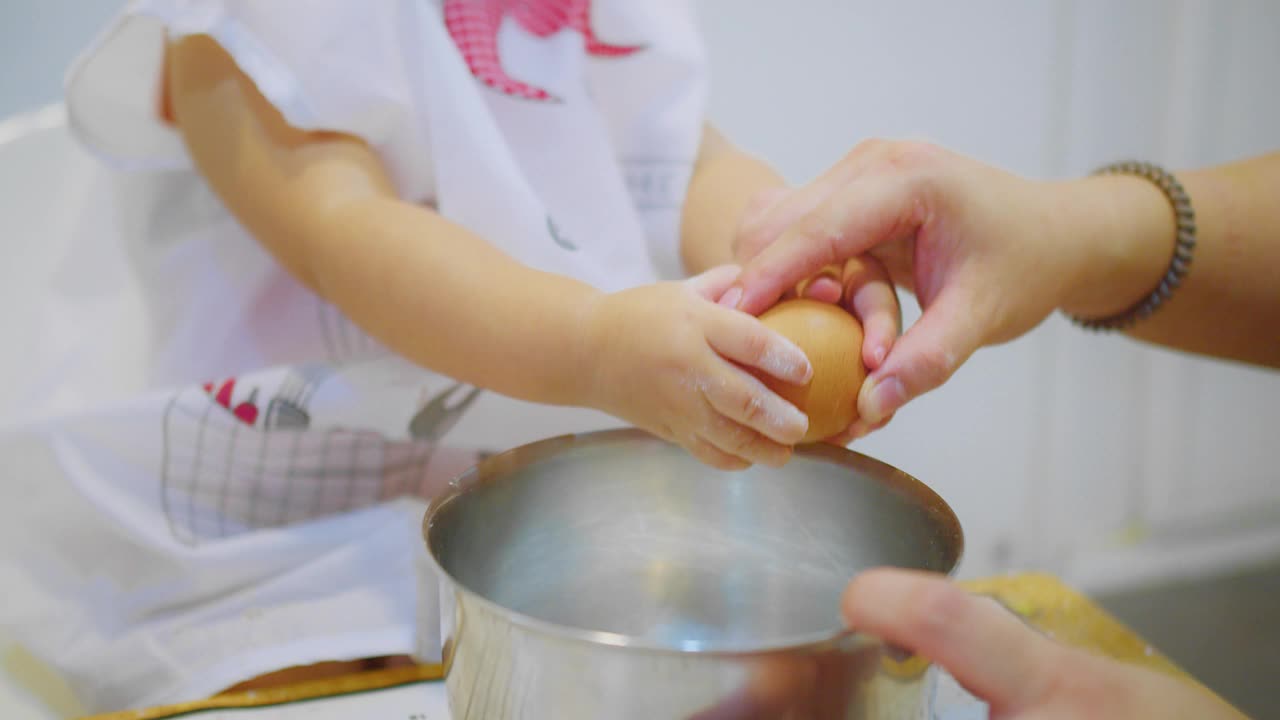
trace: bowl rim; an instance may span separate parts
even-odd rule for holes
[[[429,501],[422,523],[422,534],[429,561],[439,576],[447,580],[453,592],[464,595],[468,603],[480,606],[511,624],[539,634],[590,645],[640,650],[654,654],[709,657],[745,657],[801,650],[812,651],[828,648],[847,648],[867,644],[867,640],[855,630],[838,628],[788,636],[772,642],[741,647],[714,645],[700,647],[695,643],[679,646],[651,641],[635,636],[575,627],[540,619],[508,608],[469,588],[443,567],[431,543],[430,531],[435,518],[452,503],[483,486],[500,480],[514,471],[573,448],[627,441],[666,445],[671,443],[638,428],[617,428],[554,436],[521,445],[485,458],[452,480],[446,490]],[[858,470],[909,497],[928,512],[937,523],[945,528],[953,554],[944,576],[954,578],[964,556],[964,535],[958,517],[946,501],[922,481],[882,461],[844,447],[821,443],[795,447],[794,455],[829,461]],[[833,619],[838,617],[838,610],[833,608]]]

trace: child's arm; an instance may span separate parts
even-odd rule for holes
[[[405,356],[445,374],[529,401],[576,405],[581,399],[583,315],[601,296],[597,290],[569,278],[531,270],[430,210],[399,201],[378,157],[359,140],[339,134],[309,133],[291,128],[213,40],[198,36],[180,41],[171,48],[170,91],[176,119],[196,166],[237,219],[300,281],[341,308],[364,329]]]
[[[668,283],[607,295],[575,280],[525,267],[478,237],[428,209],[398,200],[378,156],[359,140],[335,133],[303,132],[289,126],[212,39],[194,35],[170,47],[169,90],[177,122],[195,164],[230,211],[285,268],[394,351],[423,366],[503,394],[536,402],[577,405],[603,410],[683,445],[704,461],[724,467],[741,466],[743,461],[782,462],[808,425],[802,415],[738,365],[796,382],[808,376],[808,365],[799,349],[748,316],[716,306],[705,297],[733,278],[705,278],[691,284]]]

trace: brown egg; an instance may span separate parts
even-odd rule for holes
[[[760,316],[762,323],[796,343],[807,356],[813,368],[812,380],[804,385],[795,385],[761,374],[761,379],[774,391],[807,414],[810,424],[802,443],[816,442],[845,431],[857,417],[857,396],[867,373],[861,354],[863,335],[862,327],[856,318],[839,306],[807,299],[781,301]]]

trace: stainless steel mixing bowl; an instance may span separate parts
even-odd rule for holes
[[[423,525],[428,551],[442,574],[446,680],[454,720],[524,718],[543,720],[790,718],[925,718],[929,693],[927,663],[842,629],[838,601],[848,581],[860,570],[883,564],[951,573],[962,554],[962,533],[955,515],[941,498],[910,476],[861,454],[835,447],[803,447],[782,470],[758,466],[742,472],[720,472],[701,465],[684,451],[636,430],[617,430],[548,439],[489,458],[463,476],[430,507]]]

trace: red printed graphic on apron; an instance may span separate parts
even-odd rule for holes
[[[233,405],[232,400],[236,382],[234,378],[228,378],[215,388],[215,383],[206,383],[202,386],[205,391],[213,396],[215,402],[232,413],[238,420],[250,426],[255,424],[259,416],[259,409],[255,403],[258,392],[256,387],[251,390],[247,398]]]
[[[641,50],[643,46],[617,45],[605,42],[595,35],[591,22],[591,0],[444,0],[444,16],[447,29],[473,75],[488,86],[513,97],[542,101],[555,99],[552,93],[511,77],[503,67],[498,49],[497,35],[504,17],[509,15],[528,33],[541,38],[549,37],[567,28],[582,35],[585,52],[594,57],[624,57]]]

